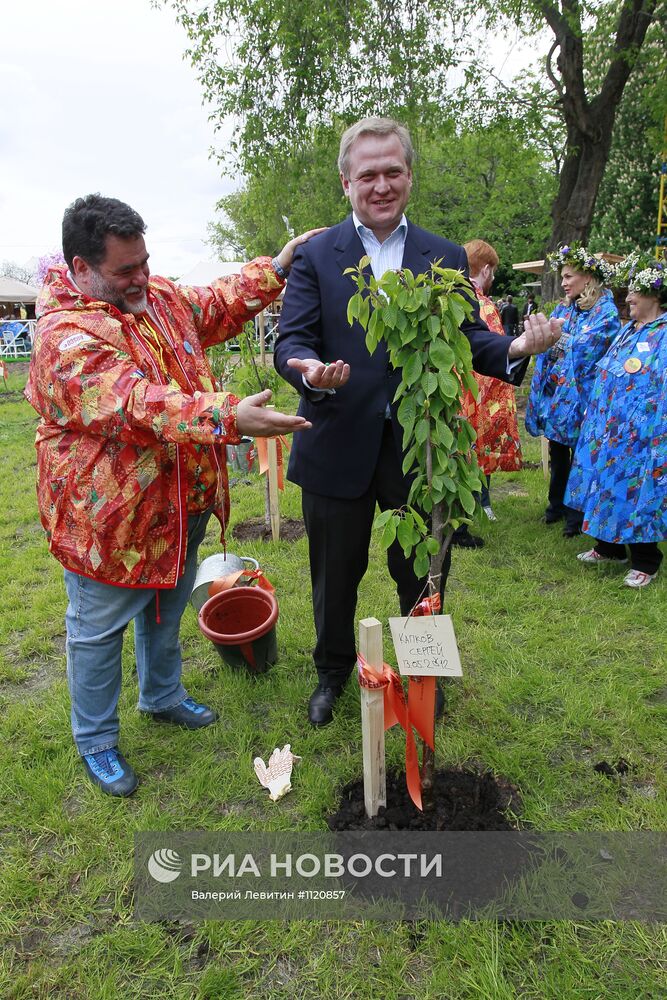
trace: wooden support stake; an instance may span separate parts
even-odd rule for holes
[[[543,474],[545,479],[549,480],[549,443],[547,437],[541,436],[541,451]]]
[[[386,805],[385,745],[384,736],[384,692],[380,689],[376,690],[360,687],[363,758],[363,773],[365,808],[369,818],[377,815],[379,808]],[[383,655],[382,624],[376,618],[368,618],[359,622],[359,649],[370,670],[380,675],[382,671]]]
[[[272,539],[275,542],[279,541],[280,533],[280,517],[279,498],[278,475],[278,443],[276,437],[268,437],[267,442],[268,472],[268,489],[269,515],[271,527]]]
[[[260,359],[262,366],[266,366],[266,352],[265,337],[266,323],[265,312],[261,311],[258,315],[259,341],[260,347]]]

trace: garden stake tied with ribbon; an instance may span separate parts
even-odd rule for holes
[[[259,437],[255,439],[260,474],[267,474],[268,515],[273,542],[278,542],[280,534],[280,515],[278,491],[284,489],[283,462],[283,446],[289,453],[289,445],[285,437],[281,435],[269,438]]]
[[[283,464],[283,447],[289,452],[289,445],[284,435],[274,437],[256,437],[255,442],[260,474],[267,474],[265,516],[266,527],[270,529],[273,542],[279,541],[280,533],[280,514],[278,492],[284,489]],[[244,333],[249,352],[252,366],[260,391],[264,391],[266,387],[263,383],[255,360],[249,335],[246,329]],[[270,404],[266,408],[271,409],[274,407]]]
[[[361,697],[364,789],[366,812],[371,817],[376,815],[380,806],[386,806],[386,786],[384,732],[398,723],[406,733],[406,782],[409,794],[416,807],[422,811],[422,785],[417,751],[413,731],[414,726],[427,748],[434,752],[436,677],[409,677],[407,703],[401,677],[382,659],[382,625],[377,619],[371,618],[360,621],[357,666]],[[440,596],[436,594],[419,601],[411,616],[432,615],[440,610]]]
[[[361,690],[362,704],[362,735],[364,747],[364,792],[367,816],[376,816],[380,806],[386,806],[386,777],[384,763],[384,732],[398,723],[406,733],[406,783],[411,799],[419,810],[423,810],[419,763],[413,728],[430,747],[434,748],[434,720],[432,711],[429,719],[429,697],[415,699],[410,689],[407,701],[401,679],[389,665],[383,662],[381,672],[371,668],[359,652],[357,660],[358,678]],[[365,710],[368,717],[374,710],[379,717],[381,709],[382,724],[380,729],[376,720],[369,720],[364,726],[364,703],[371,706]],[[374,623],[375,619],[367,619],[362,624]],[[371,699],[370,694],[375,696],[377,708]]]

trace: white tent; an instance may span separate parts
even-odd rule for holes
[[[22,303],[27,304],[35,302],[39,291],[36,287],[32,286],[13,278],[5,277],[0,277],[0,302],[7,303]]]
[[[238,273],[242,267],[244,262],[200,261],[189,271],[184,274],[176,280],[176,284],[199,287],[209,285],[213,280],[226,275]]]

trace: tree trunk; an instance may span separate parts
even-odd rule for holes
[[[547,56],[546,71],[558,96],[567,130],[566,157],[560,177],[559,189],[552,210],[553,226],[546,252],[576,240],[586,243],[589,235],[595,203],[610,149],[615,115],[652,18],[658,0],[622,0],[615,22],[615,42],[613,54],[597,94],[590,98],[585,84],[583,32],[579,5],[570,0],[558,4],[549,0],[540,0],[539,6],[555,36],[555,41]],[[545,268],[542,284],[543,301],[551,301],[561,296],[557,273]],[[556,66],[552,62],[557,51]]]
[[[548,245],[547,252],[577,240],[585,244],[590,232],[597,195],[604,173],[611,143],[613,115],[609,121],[600,124],[600,129],[595,141],[573,126],[568,131],[568,151],[561,174],[558,193],[552,208],[552,230]],[[558,272],[552,270],[545,264],[542,280],[542,300],[548,302],[560,298],[562,294]]]
[[[429,573],[431,587],[429,597],[441,590],[440,579],[447,550],[451,541],[453,532],[451,530],[443,541],[445,517],[444,503],[438,503],[433,507],[431,535],[441,543],[438,553],[431,557]],[[420,775],[422,787],[422,807],[424,812],[432,811],[435,805],[434,794],[435,752],[423,739],[421,743],[422,753],[422,762],[420,770]],[[430,439],[427,448],[427,466],[430,470]]]

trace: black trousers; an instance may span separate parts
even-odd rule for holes
[[[546,511],[547,520],[564,518],[567,528],[581,528],[583,521],[583,514],[564,504],[564,498],[573,458],[574,450],[568,446],[555,441],[549,440],[549,446],[550,468],[549,501]]]
[[[656,541],[649,543],[630,543],[628,547],[630,552],[630,563],[632,569],[652,575],[657,572],[661,564],[663,556]],[[625,544],[607,542],[598,540],[595,545],[595,549],[599,554],[612,559],[625,559],[627,555]]]
[[[304,520],[308,536],[314,617],[317,638],[313,657],[320,683],[330,687],[342,687],[356,664],[357,639],[355,619],[358,587],[368,567],[370,538],[376,505],[382,510],[399,508],[407,502],[409,484],[401,470],[402,459],[395,441],[390,421],[386,421],[380,454],[370,487],[360,498],[338,499],[302,491],[302,505]],[[427,578],[418,579],[413,571],[413,555],[406,560],[399,544],[395,541],[387,552],[387,564],[397,589],[401,614],[407,615],[419,599],[426,595]],[[440,588],[442,599],[451,557],[448,549]]]

